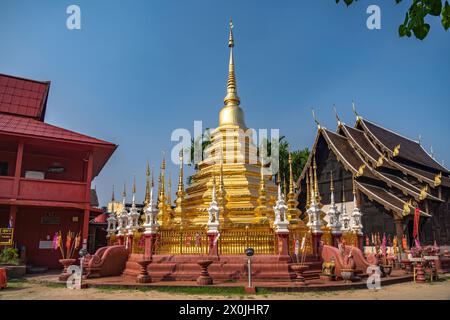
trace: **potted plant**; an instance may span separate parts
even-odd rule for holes
[[[14,248],[9,247],[5,247],[0,254],[0,264],[7,265],[16,265],[16,266],[20,264],[18,250]]]

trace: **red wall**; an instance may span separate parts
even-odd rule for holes
[[[80,210],[65,210],[57,208],[23,207],[19,207],[17,211],[15,236],[19,249],[22,245],[26,246],[27,263],[36,266],[47,266],[50,268],[62,268],[58,261],[61,257],[60,251],[51,249],[39,249],[39,241],[44,240],[45,242],[48,234],[53,241],[53,235],[57,232],[61,230],[63,237],[63,242],[65,245],[65,237],[68,230],[75,232],[82,231],[83,219],[83,212]],[[55,225],[51,224],[41,224],[41,219],[45,214],[51,212],[60,218],[60,224]],[[78,222],[73,222],[71,218],[78,215]]]

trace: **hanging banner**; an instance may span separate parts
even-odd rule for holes
[[[420,210],[419,208],[415,208],[414,218],[413,233],[413,238],[417,238],[419,231],[420,212]]]
[[[13,233],[14,229],[12,228],[0,228],[0,245],[8,246],[13,245]]]

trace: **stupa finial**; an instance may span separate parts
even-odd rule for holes
[[[229,25],[230,30],[229,35],[228,45],[230,49],[229,68],[227,86],[227,94],[224,100],[225,105],[240,105],[240,99],[237,94],[237,87],[236,82],[235,71],[233,51],[234,44],[233,29],[233,23],[231,18]]]

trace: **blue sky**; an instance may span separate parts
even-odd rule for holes
[[[129,184],[136,174],[139,202],[143,197],[146,161],[159,168],[162,150],[169,152],[175,143],[170,141],[171,132],[178,127],[193,130],[193,120],[202,120],[205,127],[216,127],[225,92],[228,57],[228,18],[233,17],[236,46],[235,55],[238,89],[248,126],[255,128],[279,128],[291,144],[293,149],[308,147],[312,144],[316,130],[310,111],[313,106],[322,125],[334,130],[336,125],[332,106],[334,102],[343,121],[354,124],[350,101],[355,100],[359,112],[366,118],[414,139],[421,133],[423,145],[429,150],[432,144],[437,159],[448,167],[450,163],[449,129],[450,85],[450,33],[444,31],[437,18],[430,19],[431,32],[424,41],[397,37],[397,27],[403,21],[409,0],[397,6],[394,1],[360,1],[348,8],[331,0],[313,1],[213,0],[105,1],[37,1],[3,0],[0,4],[0,72],[40,80],[52,80],[46,118],[47,122],[116,143],[119,147],[102,172],[94,181],[102,205],[110,198],[112,183],[120,190],[125,179]],[[66,8],[73,3],[81,7],[82,30],[66,29]],[[381,9],[381,30],[369,30],[366,26],[368,4],[378,4]],[[178,169],[169,163],[173,184],[176,184]]]

